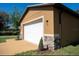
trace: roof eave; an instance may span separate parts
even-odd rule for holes
[[[35,7],[47,6],[54,6],[54,7],[59,9],[63,11],[65,10],[66,11],[75,16],[79,17],[79,14],[71,9],[67,7],[60,3],[49,3],[51,4],[47,3],[49,4],[41,4],[28,6],[23,15],[20,19],[19,26],[21,22],[24,17],[27,13],[30,7],[31,8],[35,8],[33,7],[37,8]]]

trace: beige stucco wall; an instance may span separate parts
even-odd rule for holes
[[[77,40],[79,40],[79,18],[78,18],[74,16],[73,16],[67,12],[66,11],[62,11],[61,18],[61,24],[59,24],[59,16],[60,10],[55,8],[54,9],[54,34],[56,35],[59,34],[59,36],[61,39],[60,40],[61,46],[66,46],[73,42]],[[57,36],[55,36],[55,37],[56,37]]]
[[[71,43],[72,42],[76,41],[74,40],[79,40],[79,18],[73,16],[65,12],[63,12],[61,17],[62,25],[62,46],[65,46]]]
[[[46,6],[44,7],[40,7],[34,8],[30,8],[28,12],[25,16],[23,20],[22,21],[20,27],[21,25],[20,29],[20,33],[23,34],[23,24],[24,24],[28,21],[35,19],[41,16],[44,16],[44,34],[54,34],[54,29],[53,31],[54,26],[53,22],[54,24],[54,22],[53,18],[54,20],[53,15],[53,7],[51,6]],[[48,20],[48,23],[45,21]]]

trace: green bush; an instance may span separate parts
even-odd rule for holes
[[[39,44],[39,50],[44,50],[43,43],[43,41],[41,37]]]

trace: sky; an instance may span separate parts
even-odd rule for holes
[[[72,9],[72,10],[76,10],[79,9],[79,3],[64,3],[64,5]]]
[[[16,7],[19,11],[20,13],[24,13],[22,12],[25,11],[25,10],[28,5],[32,5],[36,3],[0,3],[0,12],[3,11],[4,11],[10,14],[11,13],[14,11],[14,7]]]
[[[12,8],[16,7],[17,7],[17,8],[22,15],[23,13],[29,4],[30,5],[34,5],[36,3],[0,3],[0,11],[4,11],[10,14],[11,13],[12,13],[14,9]],[[64,5],[74,10],[79,9],[79,3],[64,3]]]

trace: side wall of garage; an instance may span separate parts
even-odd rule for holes
[[[73,42],[78,41],[79,41],[79,18],[65,12],[63,12],[61,16],[62,28],[62,46],[65,46]]]
[[[62,11],[56,8],[54,8],[54,27],[55,41],[55,46],[56,48],[60,46],[59,45],[63,47],[64,46],[70,45],[70,44],[75,42],[78,41],[79,41],[79,18],[75,16],[74,16],[71,14],[65,11]],[[58,40],[60,41],[57,41]]]

